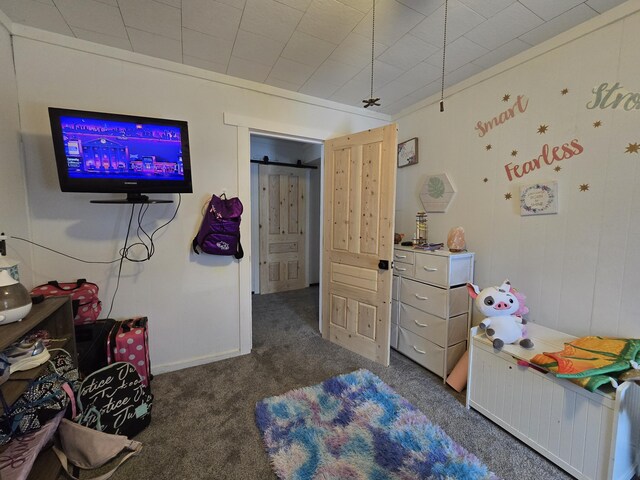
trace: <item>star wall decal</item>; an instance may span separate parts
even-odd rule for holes
[[[545,134],[549,128],[548,125],[543,124],[538,127],[537,132],[539,134]]]
[[[589,184],[581,184],[579,187],[579,191],[582,192],[588,191],[589,189]]]
[[[512,150],[511,155],[512,156],[514,157],[518,155],[518,151],[516,150]]]
[[[561,171],[562,167],[561,166],[557,166],[553,169],[557,172]]]
[[[561,91],[561,95],[565,96],[564,95],[568,94],[569,90],[568,88],[563,88]]]
[[[595,122],[594,121],[593,126],[595,128],[600,128],[598,127],[602,126],[602,121],[599,120]]]
[[[636,153],[636,154],[640,152],[640,144],[636,143],[629,143],[629,144],[626,148],[625,153]]]
[[[502,101],[504,102],[508,102],[509,101],[511,96],[509,95],[511,94],[506,94],[502,97]]]
[[[506,200],[510,200],[512,198],[512,194],[510,193],[506,193],[504,196],[504,197]]]
[[[487,144],[485,147],[486,150],[488,151],[492,149],[492,145],[491,144]]]

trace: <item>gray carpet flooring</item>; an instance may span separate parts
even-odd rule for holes
[[[281,394],[289,390],[318,383],[333,376],[362,368],[369,369],[417,407],[433,422],[440,425],[454,440],[481,459],[496,474],[506,480],[548,480],[573,478],[476,412],[465,409],[463,396],[443,384],[441,379],[393,350],[390,367],[385,368],[323,340],[318,330],[318,288],[311,288],[285,293],[253,296],[253,352],[248,355],[156,376],[151,385],[155,396],[151,425],[135,438],[145,444],[142,453],[129,461],[116,472],[114,479],[158,480],[162,479],[275,480],[254,419],[255,403],[265,397]],[[90,475],[83,473],[82,478],[95,476],[95,471]]]

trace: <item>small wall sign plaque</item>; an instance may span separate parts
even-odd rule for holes
[[[556,214],[558,210],[558,189],[557,182],[538,183],[530,185],[522,186],[520,192],[520,212],[521,216],[552,214]]]

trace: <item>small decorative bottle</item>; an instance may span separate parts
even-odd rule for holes
[[[428,230],[427,225],[427,216],[426,212],[418,212],[416,215],[416,232],[415,239],[414,243],[418,245],[422,245],[427,243]]]

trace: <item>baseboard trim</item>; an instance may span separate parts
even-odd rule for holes
[[[161,365],[152,366],[152,374],[156,375],[170,372],[214,362],[243,355],[243,353],[238,349],[228,351],[206,356],[195,357],[177,362],[161,364]]]

